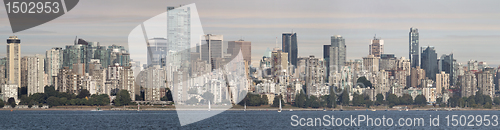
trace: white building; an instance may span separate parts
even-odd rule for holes
[[[27,85],[28,95],[31,95],[37,93],[44,93],[45,81],[44,64],[44,60],[45,58],[41,55],[36,54],[35,56],[31,56],[27,57]]]
[[[2,96],[3,94],[2,100],[5,102],[7,102],[9,98],[14,98],[16,101],[17,103],[18,99],[18,88],[17,84],[7,83],[8,84],[3,84],[2,87]]]

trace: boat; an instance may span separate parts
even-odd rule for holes
[[[326,109],[323,109],[323,111],[326,111]]]
[[[282,111],[282,107],[281,104],[282,106],[281,102],[281,98],[280,97],[279,103],[279,107],[278,112],[281,112]]]
[[[372,109],[371,111],[376,111],[376,109]]]
[[[211,106],[210,101],[209,99],[208,110],[209,112],[211,110]]]
[[[290,111],[293,111],[293,109],[290,109]]]

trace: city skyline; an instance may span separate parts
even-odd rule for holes
[[[438,55],[453,53],[459,62],[463,63],[471,59],[487,62],[494,66],[500,64],[495,58],[495,50],[491,46],[495,46],[495,38],[499,36],[500,27],[496,24],[499,20],[497,10],[493,5],[499,5],[495,0],[488,3],[462,2],[425,2],[419,3],[399,2],[364,2],[334,1],[328,2],[306,3],[299,1],[291,1],[286,5],[280,5],[276,2],[256,1],[247,3],[243,2],[221,1],[230,5],[246,5],[235,7],[208,4],[212,2],[196,1],[151,1],[151,3],[143,3],[131,1],[125,1],[121,3],[110,3],[104,0],[105,7],[97,6],[91,2],[83,1],[69,13],[56,20],[32,29],[20,32],[15,34],[25,39],[22,45],[25,55],[40,54],[54,46],[62,46],[68,43],[76,36],[83,37],[92,41],[98,41],[104,45],[126,45],[128,31],[138,23],[150,17],[166,11],[166,6],[194,3],[198,5],[199,15],[206,34],[210,33],[224,35],[226,41],[234,41],[240,39],[252,42],[254,46],[252,50],[252,60],[253,66],[261,58],[267,48],[272,49],[275,45],[275,37],[279,37],[282,32],[297,32],[298,48],[305,48],[298,51],[298,57],[306,57],[310,55],[321,56],[322,45],[329,44],[331,35],[341,35],[346,39],[347,49],[347,59],[359,59],[365,56],[371,39],[375,33],[385,41],[385,53],[392,53],[399,57],[403,56],[407,58],[408,39],[408,27],[414,27],[419,28],[421,46],[429,45],[436,47]],[[0,36],[7,37],[12,35],[8,26],[7,18],[5,13],[0,13],[1,27]],[[135,10],[142,9],[136,13],[123,14],[123,10]],[[305,8],[300,10],[291,10],[285,6]],[[243,10],[226,12],[230,9],[242,8]],[[95,7],[93,11],[85,10],[86,7]],[[0,49],[0,56],[3,56],[5,49]],[[345,8],[337,5],[345,5],[353,8]],[[329,5],[338,8],[330,9]],[[120,6],[123,4],[135,6]],[[102,12],[109,9],[114,11]],[[374,8],[387,7],[383,9]],[[108,23],[117,23],[112,25]]]

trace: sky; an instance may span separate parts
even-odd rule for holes
[[[0,38],[7,38],[12,35],[16,35],[22,40],[21,44],[23,56],[38,54],[43,54],[52,47],[62,47],[72,44],[76,36],[85,40],[98,42],[102,45],[119,45],[128,46],[128,35],[139,23],[166,11],[166,6],[177,6],[195,3],[199,14],[204,33],[224,35],[224,41],[232,41],[242,39],[252,42],[252,64],[257,65],[267,49],[276,47],[276,37],[278,37],[278,46],[280,46],[282,32],[297,32],[299,57],[305,57],[311,55],[322,58],[322,46],[330,43],[330,36],[339,34],[345,38],[347,49],[347,59],[360,59],[368,55],[368,45],[375,35],[384,40],[384,52],[394,54],[398,57],[408,57],[409,43],[408,35],[411,27],[419,28],[420,37],[420,46],[434,46],[439,57],[444,54],[453,53],[458,62],[465,63],[470,60],[485,61],[491,66],[500,66],[500,60],[497,58],[500,38],[500,1],[432,0],[408,1],[393,0],[381,1],[370,1],[348,0],[344,1],[324,0],[309,1],[297,0],[263,0],[241,1],[222,0],[204,1],[180,0],[150,0],[146,1],[128,0],[81,0],[76,7],[62,16],[45,24],[17,33],[12,33],[6,11],[4,6],[0,7]],[[5,56],[6,50],[6,45],[0,47],[0,56]]]

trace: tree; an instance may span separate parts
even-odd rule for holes
[[[207,103],[209,101],[213,103],[214,101],[214,95],[211,93],[207,91],[206,93],[205,91],[205,93],[201,95],[206,101],[207,99]]]
[[[47,97],[46,103],[47,101],[47,105],[49,105],[49,107],[57,106],[61,105],[59,103],[59,98],[55,97],[56,96],[52,96],[48,98]]]
[[[369,107],[370,109],[370,105],[371,107],[374,103],[373,100],[372,102],[368,96],[364,96],[364,103],[368,109]]]
[[[169,100],[167,96],[166,95],[162,97],[159,99],[162,101],[168,101]]]
[[[15,108],[16,105],[15,100],[15,99],[11,97],[11,98],[8,99],[8,104],[11,105],[11,108]]]
[[[18,89],[18,98],[20,98],[24,95],[27,95],[27,87],[20,87],[22,88]]]
[[[77,98],[85,98],[90,96],[90,92],[88,90],[84,89],[83,88],[77,96]]]
[[[483,96],[484,104],[488,103],[489,102],[491,104],[493,104],[493,102],[490,96],[486,95],[481,95]]]
[[[192,97],[188,100],[185,102],[188,104],[194,104],[198,103],[198,98],[197,100],[194,96]]]
[[[420,94],[421,95],[417,95],[414,102],[415,104],[421,106],[425,106],[427,104],[427,100],[426,100],[425,96]]]
[[[261,100],[261,104],[264,105],[268,105],[268,102],[269,100],[267,95],[262,95]]]
[[[478,92],[475,93],[480,95],[476,95],[475,94],[474,99],[477,105],[484,105],[485,101],[484,103],[484,99],[482,94],[479,90]]]
[[[330,86],[330,94],[326,96],[328,96],[326,102],[327,100],[327,107],[332,108],[332,107],[335,108],[337,104],[336,103],[337,98],[335,93],[332,86],[331,88]]]
[[[47,97],[53,96],[57,97],[59,93],[59,92],[55,90],[55,87],[51,85],[52,86],[45,86],[44,89],[44,93],[47,94]]]
[[[1,99],[0,100],[0,108],[3,108],[5,105],[4,101]]]
[[[129,105],[131,103],[131,99],[128,91],[126,90],[122,90],[118,92],[116,96],[116,99],[114,101],[115,104],[113,105],[118,106]]]
[[[312,95],[309,97],[310,105],[310,107],[315,108],[319,108],[320,107],[320,103],[318,98],[316,96]]]
[[[394,94],[388,94],[386,99],[388,104],[389,104],[389,107],[395,106],[395,105],[399,104],[399,98]]]
[[[493,102],[494,102],[495,105],[500,105],[500,97],[495,97]]]
[[[487,102],[484,106],[484,108],[491,109],[492,108],[492,104],[489,102]]]
[[[63,97],[59,98],[59,105],[66,105],[67,99],[66,97]]]
[[[353,106],[362,106],[364,103],[364,96],[356,93],[353,94],[353,98],[352,102]]]
[[[304,107],[308,107],[306,106],[305,105],[306,99],[306,95],[305,95],[303,90],[302,90],[299,92],[300,93],[296,95],[295,102],[295,106],[298,107],[302,107],[300,108]]]
[[[357,83],[361,83],[365,86],[360,86],[360,88],[367,87],[372,87],[372,83],[368,80],[367,80],[365,76],[361,76],[363,77],[359,77],[357,80]]]
[[[260,95],[256,94],[250,94],[249,97],[249,103],[246,105],[253,106],[260,106],[261,104],[261,100],[262,102]]]
[[[376,100],[375,105],[380,105],[384,104],[384,98],[383,94],[380,93],[376,95]]]
[[[405,105],[409,105],[413,104],[413,100],[414,101],[411,95],[407,94],[403,94],[402,98],[401,96],[399,101],[400,103],[398,104]]]
[[[341,97],[340,100],[342,105],[349,105],[349,96],[347,90],[344,89],[340,97]]]
[[[273,104],[270,106],[275,107],[279,107],[280,103],[279,104],[281,98],[281,106],[283,107],[284,106],[284,102],[281,95],[277,95],[279,96],[275,96],[275,98],[273,100]]]

